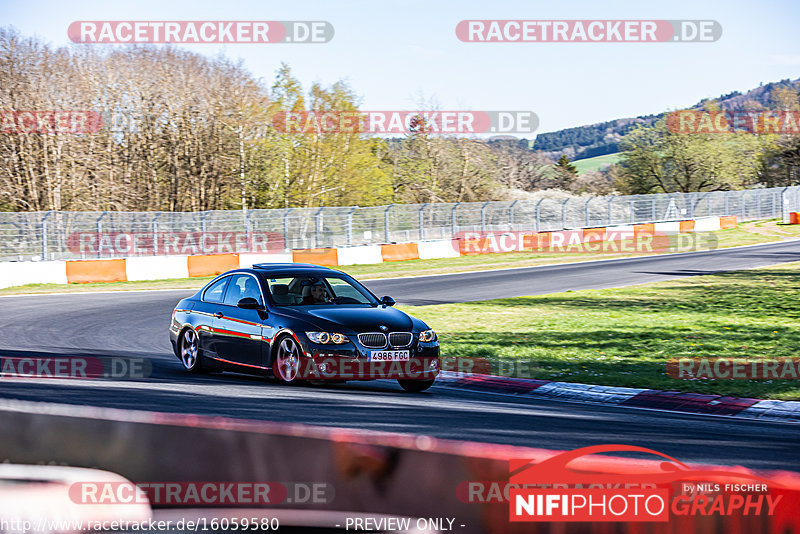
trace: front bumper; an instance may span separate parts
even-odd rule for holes
[[[425,343],[415,342],[410,347],[396,349],[390,348],[384,350],[408,350],[410,355],[409,360],[389,361],[371,361],[370,356],[373,349],[368,349],[352,341],[342,345],[318,345],[306,341],[305,353],[309,358],[302,359],[300,372],[304,379],[315,380],[363,380],[386,379],[421,380],[433,380],[438,376],[441,367],[438,342]]]

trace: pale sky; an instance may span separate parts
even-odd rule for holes
[[[541,132],[690,106],[705,97],[757,87],[760,83],[800,77],[800,2],[789,0],[712,1],[684,0],[654,1],[480,1],[441,2],[418,0],[388,2],[331,0],[257,1],[246,0],[206,1],[137,0],[132,2],[0,0],[1,24],[41,38],[54,45],[68,45],[67,26],[76,20],[326,20],[334,26],[336,36],[328,44],[214,44],[180,45],[203,54],[241,58],[249,71],[269,85],[281,61],[288,63],[306,88],[314,80],[327,85],[344,78],[361,97],[363,110],[417,110],[421,98],[435,102],[440,110],[531,110],[539,116]],[[463,43],[456,38],[456,23],[466,19],[526,19],[549,20],[578,19],[714,19],[722,25],[722,38],[714,43]],[[73,46],[113,46],[90,44]]]

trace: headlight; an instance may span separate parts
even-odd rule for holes
[[[307,337],[314,343],[321,344],[342,344],[347,342],[348,338],[344,335],[340,333],[316,332],[306,332]]]
[[[436,334],[434,330],[431,329],[420,332],[419,337],[419,342],[431,342],[436,340]]]

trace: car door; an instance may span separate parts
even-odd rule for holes
[[[213,331],[213,327],[214,315],[222,304],[227,286],[231,277],[227,276],[219,279],[208,286],[201,295],[201,300],[192,309],[192,313],[197,315],[195,326],[198,337],[199,345],[200,350],[206,355],[212,357],[216,357],[215,337]]]
[[[217,308],[213,318],[214,346],[219,358],[232,362],[249,366],[262,367],[262,350],[264,344],[262,340],[262,323],[265,315],[256,310],[239,308],[237,304],[242,298],[251,297],[255,299],[263,306],[264,300],[260,284],[255,275],[248,273],[238,273],[230,276],[230,281],[226,289],[223,301]]]

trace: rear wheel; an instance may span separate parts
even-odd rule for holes
[[[398,379],[398,382],[405,391],[414,393],[421,392],[428,389],[434,384],[435,380],[420,380]]]
[[[292,337],[286,336],[279,340],[276,352],[272,364],[271,368],[273,376],[280,382],[286,384],[293,384],[299,382],[298,378],[301,364],[302,352],[296,341]]]
[[[193,329],[187,328],[183,333],[181,337],[180,348],[180,355],[182,363],[187,370],[194,373],[198,373],[202,371],[202,367],[199,354],[199,346],[197,334]]]

